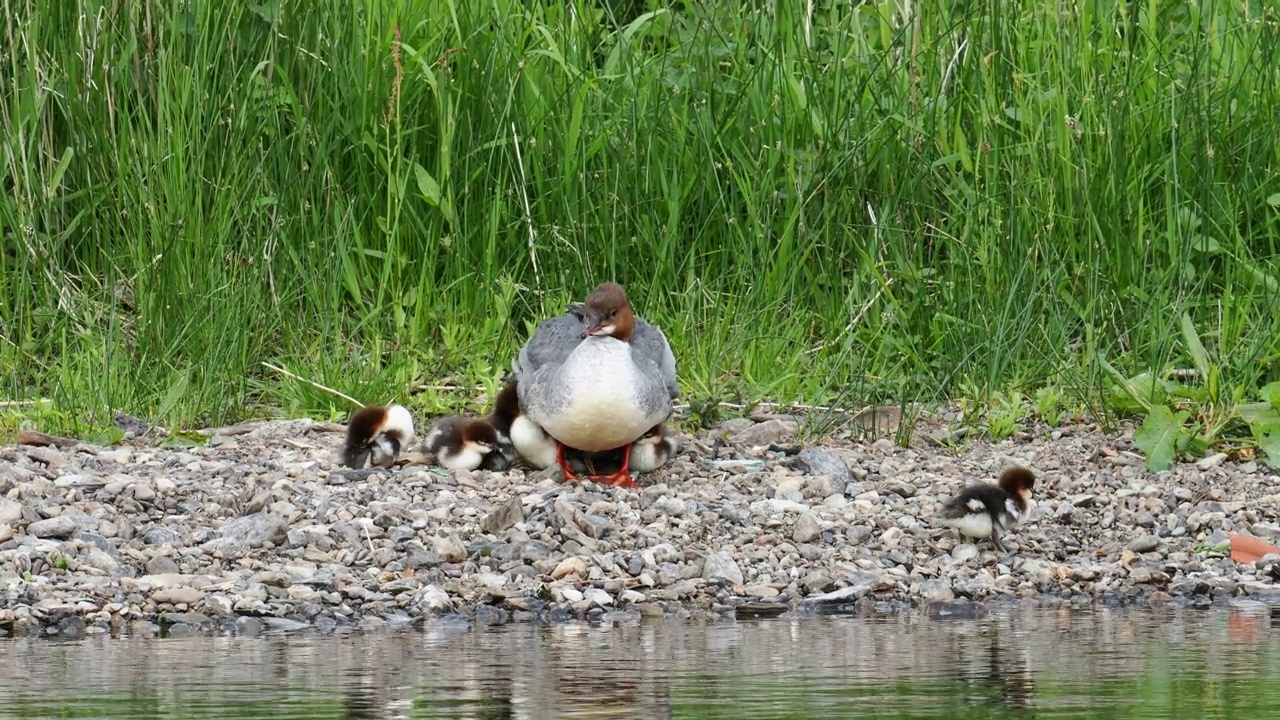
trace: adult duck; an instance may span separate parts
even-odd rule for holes
[[[670,417],[673,399],[679,395],[674,355],[661,329],[635,316],[621,285],[607,281],[594,289],[581,307],[572,307],[565,313],[542,322],[524,345],[513,365],[521,414],[557,441],[556,461],[570,481],[579,479],[564,461],[564,446],[589,453],[624,448],[621,469],[610,475],[589,478],[613,486],[635,486],[628,473],[632,444]]]

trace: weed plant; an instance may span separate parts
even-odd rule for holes
[[[1280,28],[1274,4],[1262,2],[733,2],[368,0],[199,3],[182,0],[4,0],[0,47],[0,367],[9,401],[50,400],[30,407],[44,430],[85,433],[121,410],[178,428],[274,413],[344,418],[351,404],[264,366],[265,361],[369,403],[408,398],[423,412],[464,407],[494,385],[535,323],[607,278],[623,282],[640,313],[668,331],[687,397],[847,404],[1001,398],[1064,395],[1102,415],[1117,411],[1118,378],[1194,367],[1181,325],[1186,315],[1216,363],[1217,382],[1248,402],[1280,375],[1280,178]]]

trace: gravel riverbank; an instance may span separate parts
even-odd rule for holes
[[[697,438],[680,434],[681,450],[665,467],[638,478],[641,490],[558,483],[558,472],[446,472],[423,462],[385,470],[349,470],[336,462],[344,427],[301,419],[217,430],[204,447],[15,446],[0,448],[0,636],[37,634],[237,632],[422,623],[593,620],[628,623],[649,616],[744,616],[831,610],[887,614],[921,608],[932,616],[981,615],[989,603],[1022,598],[1069,605],[1280,603],[1276,563],[1239,564],[1226,557],[1230,531],[1246,532],[1273,542],[1280,538],[1279,476],[1263,464],[1215,457],[1157,474],[1146,472],[1127,433],[1106,434],[1092,426],[1041,428],[997,444],[976,440],[956,450],[938,446],[920,432],[915,447],[833,440],[801,450],[790,437],[795,424],[785,416],[735,420]],[[1035,518],[1004,538],[1008,556],[929,524],[939,505],[969,482],[991,481],[1010,464],[1026,465],[1037,473]]]

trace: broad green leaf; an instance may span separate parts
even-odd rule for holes
[[[1159,472],[1166,469],[1173,463],[1179,431],[1189,416],[1188,411],[1179,411],[1175,414],[1167,406],[1153,406],[1142,424],[1134,433],[1134,442],[1144,452],[1148,469]]]
[[[1268,205],[1274,208],[1280,208],[1280,193],[1276,193],[1269,196],[1266,201]]]
[[[1210,368],[1207,353],[1199,338],[1189,314],[1184,312],[1181,317],[1181,328],[1189,353],[1202,381],[1208,383],[1210,376]]]
[[[1258,445],[1260,449],[1264,454],[1264,460],[1269,467],[1273,469],[1280,469],[1280,428],[1275,428],[1270,431],[1263,434],[1257,438]]]
[[[1158,376],[1150,372],[1143,372],[1128,379],[1129,385],[1144,399],[1153,404],[1165,404],[1168,396],[1168,392],[1164,383]]]
[[[1192,245],[1192,249],[1208,254],[1216,254],[1221,252],[1221,245],[1215,238],[1200,234],[1194,237]]]
[[[1260,392],[1262,400],[1269,404],[1275,410],[1280,411],[1280,381],[1276,381],[1268,384],[1263,387]]]
[[[414,168],[416,176],[418,187],[424,198],[428,203],[434,206],[439,206],[441,194],[440,187],[436,181],[420,163],[415,163]]]
[[[1145,411],[1149,413],[1152,409],[1152,404],[1125,377],[1104,358],[1100,351],[1095,355],[1098,361],[1103,368],[1128,395]]]
[[[89,439],[93,444],[101,446],[109,446],[116,445],[124,439],[125,435],[125,431],[118,427],[112,426],[92,435]]]

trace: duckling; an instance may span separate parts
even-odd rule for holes
[[[503,380],[504,385],[495,397],[494,406],[488,417],[488,421],[494,428],[497,434],[499,444],[511,445],[511,428],[515,420],[520,414],[519,398],[515,381],[505,376]]]
[[[439,420],[425,438],[424,449],[428,452],[435,454],[438,464],[450,470],[462,469],[474,470],[480,468],[500,470],[506,469],[506,459],[499,446],[498,433],[487,420],[471,419],[458,416],[447,416]]]
[[[937,524],[956,529],[960,534],[977,539],[990,538],[993,547],[1002,553],[1006,552],[1000,540],[1000,533],[1013,528],[1028,517],[1035,478],[1033,471],[1023,467],[1009,467],[1002,472],[998,484],[982,483],[970,485],[944,504],[936,519]]]
[[[630,467],[637,472],[647,472],[656,469],[666,463],[668,459],[674,455],[677,449],[677,443],[674,437],[668,433],[665,423],[659,423],[643,436],[637,439],[631,452]]]
[[[521,460],[538,470],[544,469],[556,463],[557,442],[525,415],[521,411],[516,380],[507,376],[503,380],[505,384],[496,397],[494,407],[489,417],[489,423],[497,430],[499,444],[503,446],[510,463]]]
[[[396,404],[385,406],[371,406],[363,408],[355,413],[348,423],[346,441],[343,453],[343,461],[347,466],[358,469],[364,466],[367,458],[372,466],[388,468],[394,463],[401,450],[412,440],[414,433],[412,417],[404,407]]]

